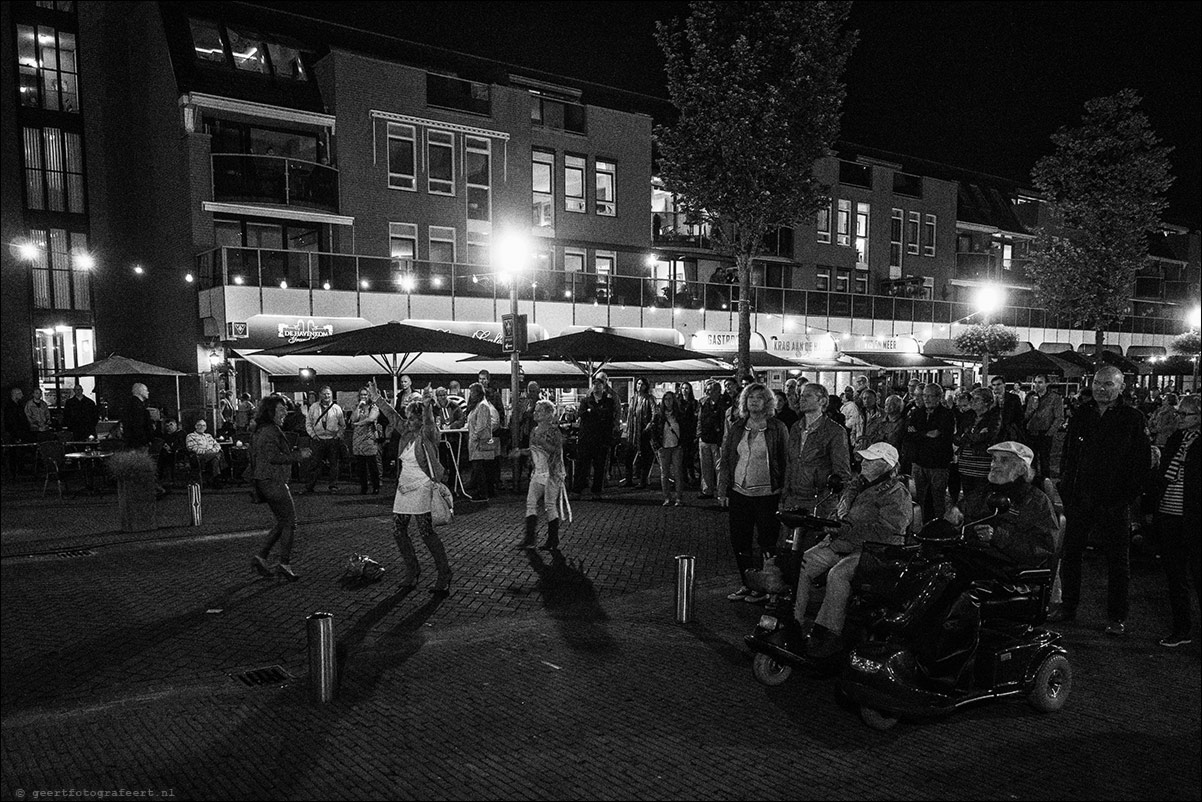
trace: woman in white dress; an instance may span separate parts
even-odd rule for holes
[[[449,592],[451,573],[445,549],[433,525],[431,515],[431,495],[435,491],[433,483],[443,479],[444,469],[438,459],[439,432],[433,413],[433,395],[426,389],[419,401],[414,395],[403,415],[383,399],[373,379],[368,386],[369,396],[400,434],[397,464],[398,482],[393,506],[395,539],[406,568],[406,576],[401,587],[415,587],[420,573],[420,568],[409,532],[410,519],[414,521],[418,532],[432,556],[438,573],[436,582],[429,592],[445,595]]]
[[[558,549],[560,517],[559,513],[560,497],[563,492],[566,473],[563,457],[563,438],[556,423],[555,406],[553,402],[543,399],[535,404],[533,416],[536,425],[530,435],[528,452],[533,465],[526,502],[525,537],[515,548],[530,549],[535,547],[539,507],[543,507],[547,520],[547,539],[541,550],[553,551]]]

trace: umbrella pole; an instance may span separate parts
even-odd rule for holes
[[[182,404],[180,390],[179,376],[175,376],[175,388],[177,399],[177,421],[180,421],[180,425],[182,426]]]

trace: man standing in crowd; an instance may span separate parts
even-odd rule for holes
[[[505,425],[506,418],[505,409],[502,403],[500,389],[491,384],[491,373],[485,369],[481,369],[478,373],[478,381],[484,390],[485,398],[490,404],[495,414],[492,420],[492,432],[501,444],[508,444],[511,435]],[[500,461],[505,453],[505,449],[498,449],[495,457],[491,459],[486,467],[492,479],[492,486],[498,492],[503,492],[500,477]]]
[[[328,385],[321,388],[318,403],[311,406],[307,412],[306,429],[311,441],[312,456],[309,463],[309,478],[303,493],[313,493],[323,462],[327,460],[330,464],[330,493],[337,493],[343,444],[342,439],[346,426],[345,416],[340,406],[334,402],[332,389]]]
[[[511,414],[515,416],[517,441],[513,446],[515,452],[512,458],[513,490],[515,494],[523,492],[521,485],[526,466],[529,461],[528,451],[530,435],[535,425],[533,414],[535,405],[541,397],[541,387],[536,381],[529,381],[526,386],[526,392],[515,400]]]
[[[1001,434],[1004,440],[1023,442],[1026,438],[1024,419],[1023,403],[1017,394],[1007,390],[1004,378],[1000,376],[993,376],[990,381],[992,393],[1001,415]]]
[[[831,494],[819,508],[815,509],[815,505],[828,494],[827,483],[831,474],[839,475],[846,485],[854,478],[850,468],[849,444],[846,430],[824,414],[829,400],[827,388],[812,381],[802,388],[799,396],[801,417],[793,426],[790,433],[789,458],[786,474],[786,484],[781,500],[782,509],[807,509],[822,517],[833,518],[839,501],[839,494]]]
[[[51,419],[49,407],[43,399],[43,390],[36,384],[32,392],[32,397],[25,405],[24,412],[29,424],[29,429],[34,440],[40,441],[54,438],[55,434],[51,430]]]
[[[96,403],[85,394],[81,385],[77,382],[72,389],[73,395],[65,402],[63,418],[64,427],[71,432],[72,436],[75,440],[84,440],[95,436],[97,423],[99,419]]]
[[[942,518],[945,513],[948,476],[953,454],[952,445],[955,424],[953,414],[942,404],[943,390],[936,382],[924,386],[919,406],[909,416],[904,437],[911,460],[916,495],[915,501],[923,507],[923,522]]]
[[[1054,436],[1064,421],[1064,407],[1063,400],[1059,394],[1051,389],[1046,375],[1040,374],[1033,378],[1033,390],[1027,397],[1025,403],[1024,421],[1029,444],[1035,455],[1035,465],[1036,473],[1034,485],[1042,490],[1044,479],[1050,478],[1050,456]]]
[[[592,475],[591,490],[594,497],[600,497],[603,492],[606,464],[619,426],[619,405],[608,383],[607,375],[599,371],[592,380],[592,391],[578,404],[579,420],[578,468],[576,478],[576,492],[581,493],[589,482],[590,471]]]
[[[1143,490],[1150,469],[1151,455],[1144,416],[1121,398],[1125,384],[1122,373],[1114,366],[1104,366],[1094,374],[1091,399],[1079,405],[1069,421],[1064,447],[1059,488],[1065,507],[1066,529],[1061,570],[1063,584],[1062,607],[1049,615],[1049,621],[1074,621],[1081,593],[1082,556],[1091,530],[1099,534],[1107,560],[1108,577],[1106,634],[1115,637],[1124,634],[1128,608],[1129,561],[1131,520],[1130,509]]]
[[[698,433],[701,476],[701,492],[698,499],[712,499],[716,497],[716,481],[727,409],[729,408],[729,399],[722,391],[721,385],[716,381],[711,380],[706,384],[705,397],[699,406]]]
[[[121,426],[125,448],[148,451],[151,443],[157,436],[157,431],[146,403],[149,397],[148,387],[142,383],[135,383],[131,389],[131,400],[121,420]],[[161,498],[169,493],[168,489],[159,484],[156,497]]]

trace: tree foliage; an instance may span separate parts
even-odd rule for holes
[[[1172,183],[1167,156],[1172,149],[1161,145],[1145,115],[1137,109],[1142,99],[1130,89],[1086,102],[1081,125],[1071,129],[1063,128],[1051,137],[1055,151],[1037,161],[1031,180],[1047,201],[1054,225],[1038,230],[1029,270],[1039,299],[1052,313],[1068,317],[1074,326],[1094,329],[1100,355],[1104,329],[1128,314],[1136,274],[1147,262],[1147,234],[1160,226],[1160,216],[1167,204],[1164,194]]]
[[[1178,335],[1171,341],[1169,349],[1172,353],[1188,356],[1198,355],[1202,350],[1202,340],[1198,331],[1187,331]]]
[[[676,194],[689,218],[712,223],[716,247],[735,258],[739,276],[739,363],[747,366],[750,346],[750,277],[753,258],[762,250],[764,237],[777,227],[793,225],[818,210],[829,190],[812,175],[815,160],[827,155],[838,134],[846,88],[840,79],[856,40],[855,32],[844,30],[851,2],[735,2],[691,2],[688,20],[658,25],[657,40],[665,55],[669,94],[680,115],[671,127],[658,126],[655,133],[661,154],[660,173],[666,189]]]
[[[953,345],[962,352],[978,356],[997,356],[1015,350],[1018,346],[1019,340],[1015,330],[999,324],[976,324],[965,329],[953,338]]]

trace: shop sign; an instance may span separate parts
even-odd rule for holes
[[[769,341],[769,351],[777,356],[801,358],[808,357],[833,357],[836,351],[835,342],[829,333],[789,336],[784,334],[771,337]]]
[[[498,344],[504,344],[504,328],[502,322],[480,322],[418,319],[404,320],[406,325],[418,326],[469,337],[476,339]],[[534,342],[543,340],[547,338],[545,329],[537,324],[526,324],[526,331],[527,342]]]
[[[914,337],[899,336],[899,337],[884,338],[870,337],[857,338],[851,343],[846,344],[843,350],[857,352],[920,353],[918,342]]]
[[[306,316],[293,316],[260,314],[252,316],[244,325],[236,322],[230,324],[232,332],[238,325],[246,326],[243,347],[263,349],[285,344],[293,344],[371,326],[370,322],[362,318],[337,318]]]
[[[733,352],[738,350],[738,332],[711,330],[699,330],[692,336],[691,349],[705,353],[718,352]],[[766,350],[765,338],[757,332],[752,332],[750,340],[750,351],[762,351]]]

